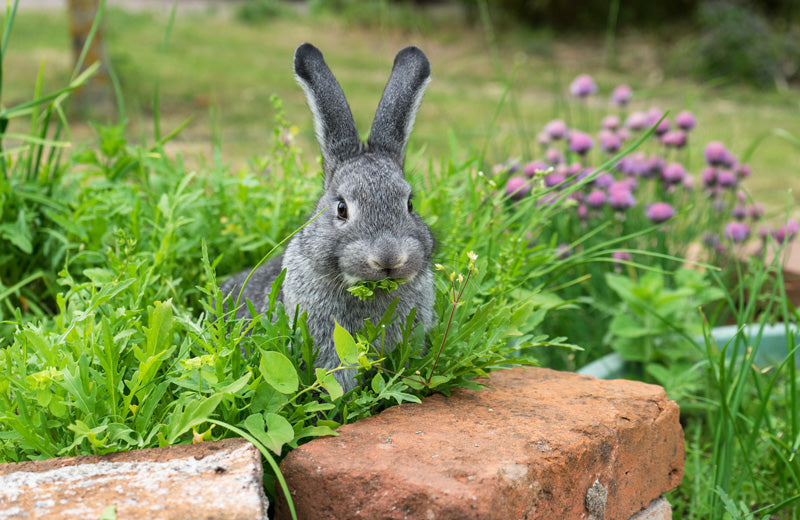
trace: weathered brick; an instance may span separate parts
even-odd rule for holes
[[[129,520],[226,519],[252,520],[266,518],[267,501],[263,492],[263,471],[258,450],[244,439],[230,439],[222,441],[118,453],[101,456],[84,456],[14,464],[0,464],[0,519],[81,519],[98,518],[108,506],[116,506],[117,518]]]
[[[535,368],[518,368],[492,373],[491,387],[479,391],[457,390],[449,397],[434,395],[420,403],[391,407],[379,415],[339,428],[339,437],[319,438],[291,452],[281,465],[300,518],[315,519],[511,519],[594,518],[625,520],[680,483],[683,475],[684,447],[678,407],[658,386],[622,380],[606,381],[580,375]],[[279,500],[277,518],[287,518],[285,505]]]

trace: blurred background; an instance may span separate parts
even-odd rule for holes
[[[292,53],[305,40],[319,46],[347,95],[360,131],[367,132],[396,51],[407,45],[420,45],[432,62],[433,79],[419,114],[410,148],[437,162],[442,156],[466,156],[471,148],[486,148],[486,163],[533,159],[539,153],[535,137],[551,118],[575,119],[568,87],[577,74],[591,74],[598,84],[598,93],[586,102],[598,121],[610,109],[609,94],[618,84],[628,84],[634,92],[630,110],[691,110],[697,119],[695,152],[699,156],[706,141],[720,140],[736,154],[747,154],[754,174],[744,184],[768,209],[786,207],[786,188],[793,188],[792,204],[800,208],[800,8],[796,0],[677,0],[670,2],[641,2],[630,0],[439,0],[435,1],[275,0],[108,0],[98,36],[85,61],[105,63],[92,86],[86,87],[70,106],[69,119],[73,147],[96,140],[91,120],[105,124],[126,121],[125,131],[133,140],[152,141],[156,118],[165,134],[188,120],[188,125],[169,145],[199,167],[212,158],[217,143],[223,161],[236,170],[269,148],[277,112],[271,96],[281,99],[293,138],[313,161],[317,153],[310,114],[292,72]],[[1,103],[7,107],[31,98],[41,70],[44,93],[66,85],[100,0],[22,0],[7,48]],[[115,80],[123,103],[115,101]]]

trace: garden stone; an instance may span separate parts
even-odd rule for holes
[[[338,429],[339,436],[316,439],[291,452],[280,465],[300,518],[328,519],[349,518],[390,519],[411,518],[436,519],[596,518],[625,520],[647,507],[655,499],[680,484],[684,467],[684,443],[677,404],[667,398],[662,387],[624,380],[605,381],[577,374],[529,367],[493,372],[488,387],[480,390],[455,389],[450,396],[432,395],[419,404],[404,404]],[[289,517],[283,498],[278,501],[276,518]]]
[[[0,519],[98,519],[106,511],[107,517],[131,520],[171,520],[200,518],[204,519],[249,520],[265,519],[268,502],[263,493],[263,472],[259,450],[243,439],[229,440],[142,450],[98,456],[83,456],[32,462],[0,464]],[[116,507],[116,516],[110,515],[112,507]]]

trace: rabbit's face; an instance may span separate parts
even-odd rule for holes
[[[348,286],[360,281],[375,281],[387,278],[410,281],[429,265],[433,247],[433,238],[429,229],[413,208],[412,191],[401,170],[394,162],[380,155],[365,153],[345,162],[327,176],[325,191],[318,204],[316,212],[323,212],[311,225],[310,236],[325,236],[321,244],[315,239],[318,266],[337,273]]]

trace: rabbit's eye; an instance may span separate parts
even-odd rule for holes
[[[342,220],[346,220],[348,217],[348,210],[346,202],[344,200],[340,199],[337,206],[337,214],[338,218]]]
[[[413,211],[413,203],[411,197],[409,197],[407,203],[407,208],[409,213]]]

